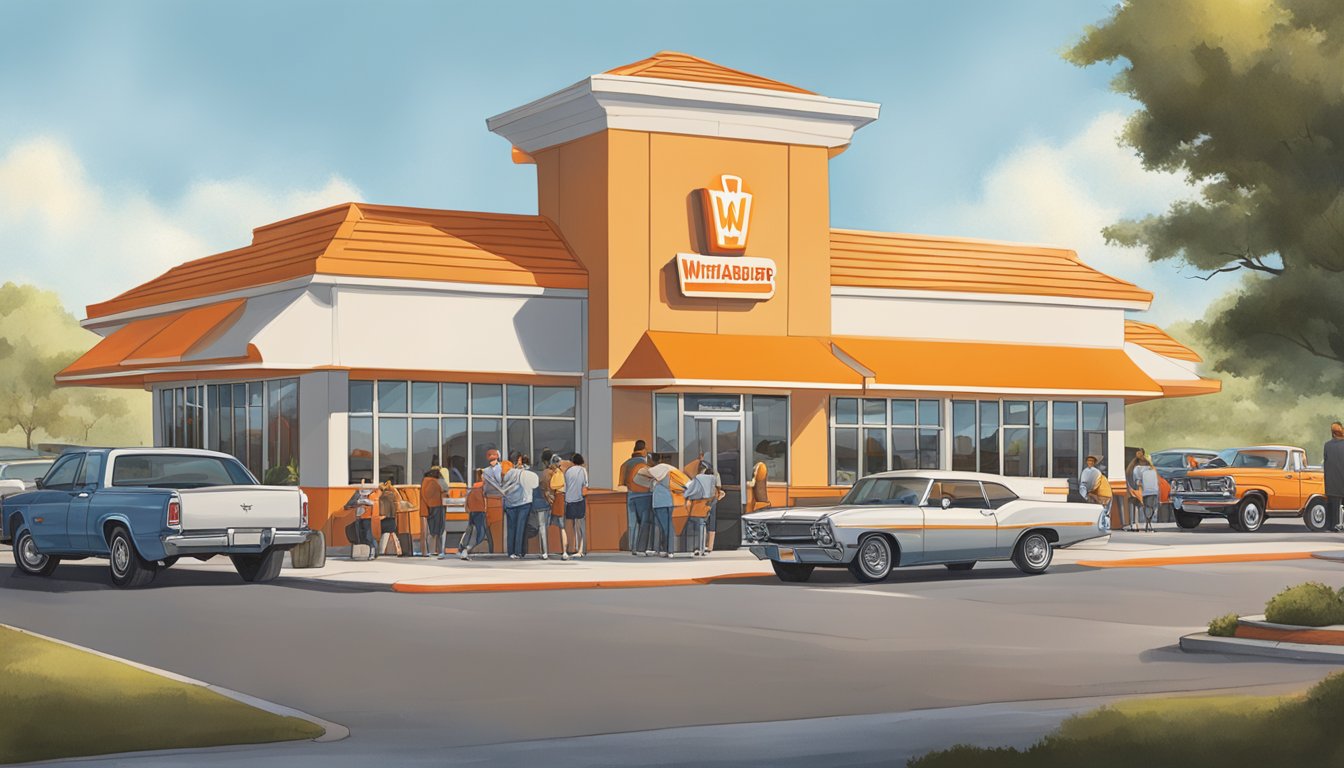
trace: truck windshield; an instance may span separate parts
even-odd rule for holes
[[[112,485],[122,487],[141,487],[183,489],[230,485],[256,485],[256,480],[235,460],[210,456],[160,454],[120,455],[115,459],[112,476]]]
[[[1283,469],[1286,465],[1287,452],[1278,450],[1239,450],[1228,465],[1232,467]]]
[[[890,504],[895,505],[918,505],[924,496],[929,484],[928,478],[898,477],[872,477],[859,480],[840,503],[848,505]]]

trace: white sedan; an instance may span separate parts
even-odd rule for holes
[[[1042,574],[1051,564],[1054,549],[1109,535],[1109,520],[1097,504],[1068,502],[1057,492],[1052,499],[1045,480],[963,472],[912,470],[877,474],[860,479],[835,507],[770,509],[742,516],[745,543],[759,559],[769,559],[779,579],[791,582],[807,581],[816,567],[847,567],[859,582],[882,582],[894,567],[941,564],[952,570],[970,570],[978,561],[1011,560],[1024,574]]]

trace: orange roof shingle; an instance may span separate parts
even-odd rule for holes
[[[649,58],[609,70],[605,74],[686,81],[756,88],[804,94],[814,94],[814,92],[775,80],[733,69],[684,53],[673,51],[660,51]]]
[[[1193,350],[1177,341],[1158,326],[1133,320],[1125,320],[1125,341],[1136,344],[1166,357],[1193,362],[1202,362],[1202,358]]]
[[[890,288],[895,289],[1004,294],[1150,302],[1154,294],[1135,285],[1103,273],[1081,262],[1074,250],[959,238],[839,229],[830,230],[831,281],[833,286]]]
[[[549,221],[539,216],[453,211],[347,203],[256,228],[252,245],[187,262],[108,301],[87,307],[90,318],[289,280],[315,274],[428,280],[579,289],[587,288],[587,274]]]

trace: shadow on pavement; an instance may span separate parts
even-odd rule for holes
[[[894,570],[884,581],[872,583],[859,582],[844,568],[817,568],[809,581],[801,583],[786,583],[773,576],[764,575],[756,578],[741,578],[712,582],[720,586],[744,585],[751,586],[773,586],[785,588],[802,588],[831,587],[835,588],[876,587],[895,585],[1000,581],[1040,578],[1023,574],[1010,565],[984,564],[971,571],[953,572],[942,566],[921,566]],[[1051,566],[1046,576],[1057,574],[1093,572],[1099,569],[1076,565]]]
[[[101,560],[90,560],[71,563],[62,563],[50,577],[29,576],[13,566],[0,565],[0,588],[35,592],[64,593],[118,589],[111,584],[106,562]],[[148,590],[206,586],[246,586],[252,588],[280,588],[333,593],[389,591],[380,585],[360,585],[288,579],[283,575],[276,581],[262,584],[249,584],[230,570],[205,570],[169,568],[160,571],[153,582],[143,589]]]

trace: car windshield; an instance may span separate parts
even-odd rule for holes
[[[848,505],[866,505],[881,504],[904,505],[918,505],[923,498],[930,482],[928,478],[902,477],[870,477],[859,480],[840,503]]]
[[[1156,467],[1163,468],[1172,468],[1179,467],[1184,465],[1184,459],[1182,455],[1177,453],[1171,454],[1154,454],[1152,457],[1153,463]]]
[[[222,457],[189,455],[157,454],[119,455],[113,465],[112,486],[184,489],[231,485],[256,485],[256,481],[237,460]]]
[[[32,482],[39,478],[44,477],[52,462],[49,461],[7,465],[0,472],[0,479],[8,479]]]
[[[1228,463],[1229,467],[1258,468],[1282,468],[1286,466],[1287,452],[1280,450],[1238,450]]]

